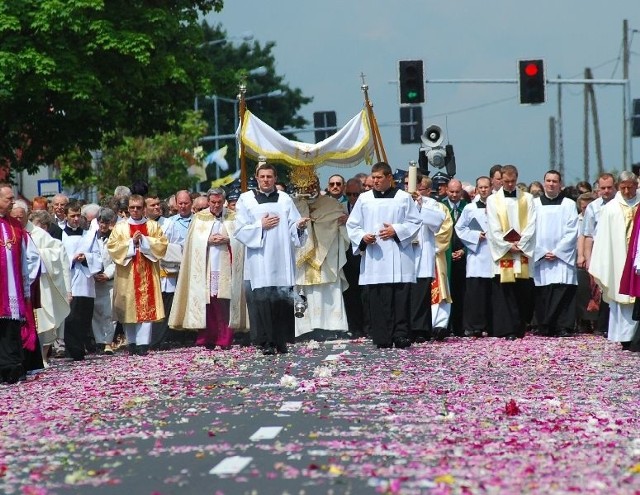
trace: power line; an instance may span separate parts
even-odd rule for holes
[[[611,77],[612,79],[616,72],[619,65],[620,61],[621,60],[624,47],[624,46],[623,42],[621,42],[619,50],[618,55],[616,62],[616,64],[614,67]]]
[[[513,97],[504,98],[499,100],[496,100],[489,102],[461,109],[446,112],[438,114],[429,115],[430,118],[433,118],[467,112],[499,104],[516,99],[514,95]]]

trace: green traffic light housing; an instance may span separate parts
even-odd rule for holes
[[[425,103],[424,78],[423,60],[406,60],[404,61],[399,61],[399,78],[400,100],[400,104],[405,105],[412,105]]]

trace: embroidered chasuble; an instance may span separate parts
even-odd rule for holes
[[[329,283],[334,283],[342,279],[342,290],[345,290],[348,286],[341,269],[346,262],[345,252],[349,243],[345,228],[338,225],[337,220],[345,213],[339,202],[330,197],[320,196],[313,200],[295,198],[294,203],[302,217],[310,217],[311,221],[307,228],[308,235],[304,244],[296,250],[296,285],[311,285]]]
[[[303,317],[295,320],[295,337],[312,331],[316,328],[334,331],[348,331],[348,323],[342,293],[348,286],[342,269],[346,262],[346,253],[349,243],[345,226],[338,226],[338,219],[345,213],[342,205],[331,196],[320,196],[314,199],[294,198],[294,203],[301,215],[311,219],[307,226],[307,237],[303,245],[296,250],[296,286],[302,287],[307,298],[308,308]]]
[[[633,221],[640,199],[637,195],[632,204],[628,204],[618,191],[615,197],[602,208],[596,232],[589,271],[603,290],[603,299],[607,302],[615,302],[621,304],[634,304],[635,298],[619,291],[627,255],[627,251],[633,228]]]
[[[219,299],[232,299],[232,294],[240,294],[239,284],[233,286],[231,278],[232,268],[232,246],[228,244],[217,246],[209,246],[208,241],[210,235],[218,233],[228,236],[231,240],[234,230],[234,212],[225,209],[224,213],[219,220],[208,210],[204,210],[194,215],[184,243],[184,256],[178,277],[174,299],[168,321],[169,327],[177,329],[202,329],[206,327],[206,305],[210,303],[211,296],[215,295]],[[214,288],[213,281],[218,281]]]
[[[168,242],[157,222],[151,220],[135,223],[130,220],[126,222],[120,222],[116,224],[107,243],[108,251],[116,265],[113,308],[113,319],[123,323],[131,323],[159,321],[165,317],[160,286],[160,272],[159,261],[164,255],[167,249]],[[145,236],[136,249],[133,244],[132,237],[137,230]]]

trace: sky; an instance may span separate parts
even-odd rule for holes
[[[589,0],[482,0],[433,1],[429,0],[326,0],[320,3],[289,0],[226,0],[223,11],[206,16],[210,24],[221,24],[230,38],[250,31],[258,43],[275,42],[276,71],[292,87],[297,87],[314,100],[299,112],[312,123],[314,112],[334,110],[340,127],[363,108],[360,73],[364,73],[388,159],[393,169],[406,169],[410,160],[417,160],[419,144],[400,145],[398,84],[398,60],[424,60],[426,80],[463,79],[516,79],[518,59],[544,58],[548,79],[583,79],[585,68],[590,67],[596,79],[623,79],[621,51],[624,19],[629,20],[631,99],[640,97],[640,31],[640,11],[637,0],[611,0],[606,7]],[[473,181],[496,163],[517,165],[523,182],[539,181],[550,167],[549,119],[558,116],[558,84],[547,85],[547,103],[535,106],[520,106],[516,84],[427,83],[422,126],[439,125],[455,151],[458,179]],[[565,184],[584,179],[584,98],[582,85],[562,85],[561,108],[563,120]],[[599,86],[595,88],[605,171],[623,170],[623,86]],[[594,132],[591,123],[589,145],[590,181],[597,177]],[[632,139],[633,162],[640,163],[640,138]],[[323,184],[336,169],[322,166],[318,171]],[[340,171],[347,178],[367,168],[363,165]],[[312,133],[301,133],[298,140],[313,142]],[[247,96],[252,94],[249,80]]]

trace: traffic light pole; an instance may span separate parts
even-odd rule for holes
[[[424,81],[428,84],[449,84],[453,83],[458,84],[518,84],[518,78],[509,78],[507,79],[431,79]],[[592,84],[625,86],[627,83],[627,79],[547,79],[546,84],[573,84],[577,85]]]
[[[629,87],[629,79],[626,77],[622,79],[564,79],[560,78],[554,79],[546,79],[546,84],[567,85],[598,85],[623,86],[623,117],[626,123],[629,112],[627,108],[629,99],[628,95]],[[429,79],[424,82],[427,84],[513,84],[517,85],[519,82],[517,78],[508,78],[504,79]],[[633,160],[631,151],[627,152],[628,143],[630,143],[630,138],[628,131],[630,127],[627,123],[625,127],[623,137],[623,147],[625,152],[623,154],[623,164],[624,170],[631,170],[631,166],[628,162]]]

